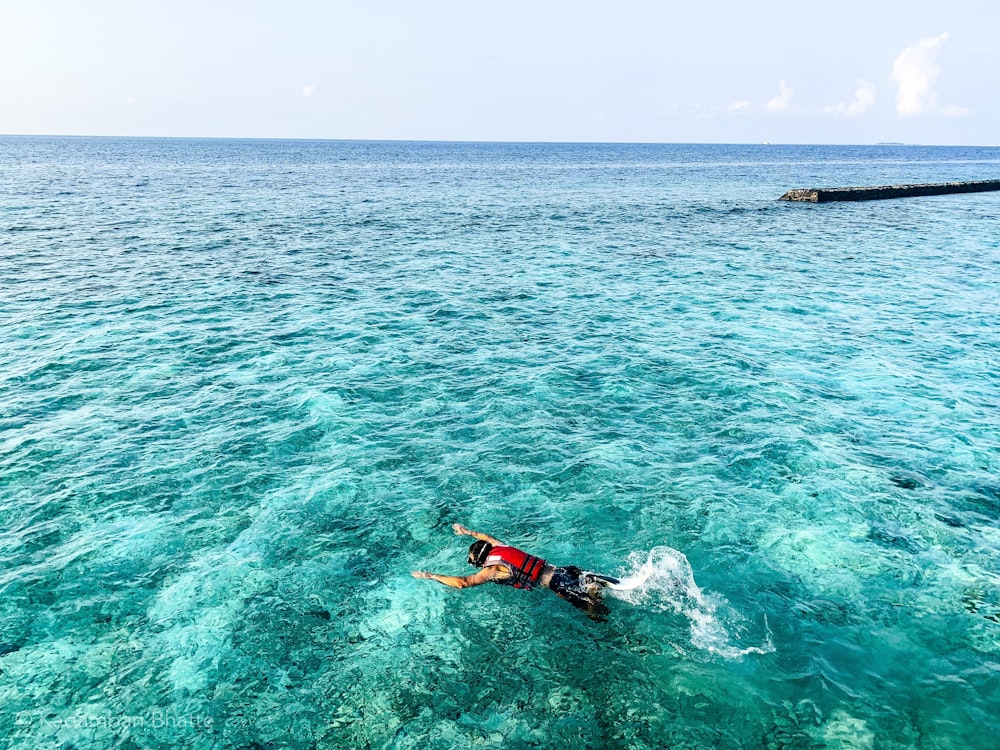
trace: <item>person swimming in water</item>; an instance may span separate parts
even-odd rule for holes
[[[431,579],[448,586],[461,589],[491,582],[527,590],[537,587],[546,587],[576,607],[586,611],[592,619],[603,620],[609,610],[602,600],[602,590],[606,585],[619,583],[618,579],[586,571],[575,566],[555,567],[542,559],[510,546],[487,534],[470,530],[457,522],[452,527],[457,535],[469,535],[478,540],[469,547],[468,562],[482,570],[470,576],[450,576],[415,570],[412,576],[419,579]]]

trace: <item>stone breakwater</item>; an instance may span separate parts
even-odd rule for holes
[[[792,189],[781,196],[780,200],[789,201],[818,203],[840,201],[860,201],[949,194],[993,191],[1000,190],[1000,180],[981,180],[979,181],[861,187],[832,188],[824,189]]]

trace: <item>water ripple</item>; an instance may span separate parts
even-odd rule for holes
[[[19,749],[58,739],[78,747],[145,746],[417,747],[618,746],[917,747],[928,736],[943,746],[986,747],[994,733],[1000,633],[1000,367],[1000,202],[994,194],[817,207],[775,202],[788,186],[989,178],[1000,158],[996,149],[432,144],[0,138],[0,552],[0,656],[5,704],[0,730]],[[413,568],[463,572],[463,545],[449,530],[456,520],[501,536],[556,561],[625,575],[635,552],[672,547],[690,566],[699,599],[677,610],[614,601],[610,622],[597,625],[553,597],[486,587],[460,593],[409,578]]]

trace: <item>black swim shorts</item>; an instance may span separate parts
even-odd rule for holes
[[[601,581],[614,582],[614,579],[593,574],[582,570],[576,566],[556,567],[549,583],[549,588],[559,596],[578,608],[585,610],[594,619],[603,619],[610,611],[601,600],[599,590],[594,584]]]

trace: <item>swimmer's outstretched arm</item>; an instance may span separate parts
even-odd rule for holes
[[[501,546],[503,543],[499,540],[485,533],[473,531],[458,523],[454,523],[452,527],[456,534],[457,535],[468,535],[482,541],[485,541],[494,546]]]
[[[412,571],[412,577],[420,579],[431,579],[448,586],[460,589],[480,585],[492,581],[500,575],[508,574],[507,570],[498,566],[490,566],[473,575],[461,577],[436,574],[424,571]]]

